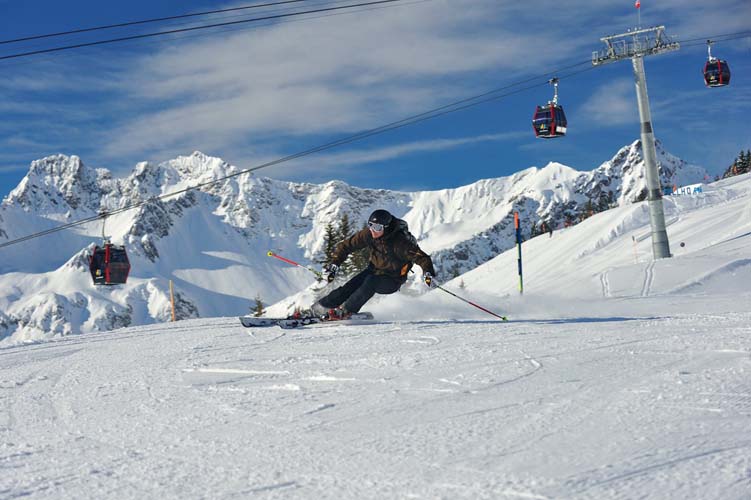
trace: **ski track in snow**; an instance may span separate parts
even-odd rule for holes
[[[750,484],[751,440],[747,431],[751,417],[749,314],[692,314],[661,319],[641,318],[516,322],[397,322],[282,331],[275,327],[248,330],[228,319],[191,320],[170,326],[153,325],[99,335],[69,337],[44,345],[21,346],[0,350],[1,462],[7,471],[0,479],[3,497],[64,498],[145,498],[158,491],[162,498],[592,498],[744,498]]]
[[[645,269],[645,274],[644,281],[641,293],[641,297],[648,297],[650,293],[655,276],[654,269],[656,261],[652,260],[648,264]]]
[[[609,279],[608,275],[609,271],[605,271],[600,274],[600,280],[602,291],[602,296],[606,298],[611,296]]]

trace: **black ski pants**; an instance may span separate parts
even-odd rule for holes
[[[361,308],[375,293],[382,294],[392,294],[399,290],[404,281],[402,278],[373,274],[373,269],[367,268],[355,276],[342,286],[334,290],[317,302],[327,308],[335,308],[342,305],[346,311],[353,313],[359,312]]]

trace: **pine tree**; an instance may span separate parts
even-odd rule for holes
[[[334,253],[336,246],[340,240],[339,237],[338,232],[331,223],[327,223],[325,230],[324,239],[323,260],[318,261],[320,264],[327,265],[332,263]]]
[[[350,220],[348,214],[344,213],[340,219],[339,228],[339,233],[342,240],[351,237],[353,232]]]
[[[339,222],[337,233],[340,241],[348,238],[352,236],[352,229],[348,214],[344,213]],[[340,267],[340,272],[342,276],[348,276],[353,273],[352,255],[350,255]]]
[[[260,294],[257,294],[255,298],[255,304],[251,309],[252,313],[253,311],[253,316],[257,317],[261,317],[265,312],[263,303],[261,299]]]
[[[352,266],[352,273],[358,273],[365,269],[368,265],[370,260],[370,250],[367,248],[354,251],[349,259]],[[361,229],[367,229],[367,223],[365,223]]]
[[[741,153],[741,168],[742,172],[740,173],[747,173],[751,172],[751,150],[747,150],[746,154]]]
[[[601,196],[598,201],[597,206],[598,213],[606,210],[609,208],[609,204],[607,196]]]
[[[751,166],[748,164],[751,163],[751,150],[745,153],[742,149],[738,156],[728,168],[722,174],[721,178],[726,178],[745,173],[751,171]]]
[[[746,171],[747,160],[745,152],[742,149],[737,160],[737,174],[739,175],[747,172]]]

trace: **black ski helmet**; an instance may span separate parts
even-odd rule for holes
[[[382,209],[378,209],[373,212],[368,219],[368,222],[371,223],[381,224],[385,227],[391,224],[393,217],[388,211]]]

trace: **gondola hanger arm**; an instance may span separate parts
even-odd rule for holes
[[[106,218],[110,215],[109,212],[105,211],[100,211],[99,216],[102,220],[102,237],[103,241],[105,244],[109,242],[109,240],[106,235],[105,232]]]

